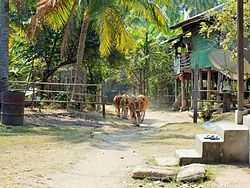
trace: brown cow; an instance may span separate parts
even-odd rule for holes
[[[122,112],[122,117],[126,119],[127,119],[129,102],[129,96],[125,94],[123,94],[120,102],[120,106],[122,110],[122,111],[121,114]]]
[[[141,100],[144,102],[140,103],[140,107],[138,108],[140,108],[141,116],[140,123],[142,123],[144,121],[145,115],[146,110],[148,106],[148,97],[147,97],[143,95],[138,95],[137,97],[141,99]]]
[[[113,100],[115,109],[115,111],[118,117],[120,117],[121,102],[122,96],[120,95],[116,95]]]
[[[129,103],[129,107],[131,119],[131,124],[132,122],[135,126],[139,126],[140,122],[141,113],[140,110],[140,104],[144,101],[140,98],[136,97],[132,95],[130,98]]]

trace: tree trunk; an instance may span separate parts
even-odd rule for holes
[[[8,88],[8,48],[9,30],[9,17],[8,13],[9,11],[9,4],[8,0],[1,0],[0,5],[0,102],[1,104],[3,91],[7,90]]]
[[[89,23],[89,18],[87,14],[85,13],[83,18],[83,22],[81,26],[81,31],[80,36],[77,53],[77,63],[76,67],[75,78],[74,83],[77,84],[82,84],[84,83],[83,76],[83,63],[84,55],[85,45],[87,34],[88,27]],[[76,93],[81,93],[82,88],[78,86],[79,87],[74,86],[73,89],[73,94]],[[77,96],[73,96],[74,99],[77,100],[78,100],[78,98]]]

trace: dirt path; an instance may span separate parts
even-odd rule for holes
[[[84,160],[80,161],[74,168],[64,172],[60,172],[52,176],[50,182],[48,182],[49,186],[54,188],[71,187],[78,188],[82,187],[91,188],[104,188],[117,187],[121,188],[129,186],[125,179],[131,172],[134,166],[142,164],[145,162],[143,156],[138,155],[132,145],[132,142],[141,139],[145,136],[150,134],[158,128],[168,123],[186,122],[190,122],[192,121],[187,112],[177,113],[154,111],[148,111],[145,121],[141,126],[122,130],[117,134],[107,134],[100,132],[95,132],[94,137],[103,141],[102,143],[94,148],[94,150],[86,155]]]
[[[219,188],[246,188],[250,187],[250,174],[247,173],[240,169],[229,169],[231,170],[226,170],[221,176],[217,177],[216,178],[215,180]]]
[[[139,185],[135,186],[128,178],[133,170],[135,166],[144,164],[148,162],[144,154],[140,153],[135,143],[138,141],[142,141],[145,137],[149,137],[158,130],[162,126],[170,123],[193,122],[188,112],[180,112],[176,113],[156,111],[152,111],[148,110],[145,121],[140,127],[121,128],[113,133],[104,130],[96,132],[93,132],[93,138],[97,140],[97,144],[93,146],[92,150],[83,156],[83,160],[80,161],[72,168],[65,171],[60,171],[54,175],[50,175],[47,182],[45,184],[50,187],[55,188],[67,188],[71,187],[76,188],[125,188],[140,187]],[[236,166],[231,167],[230,165],[218,173],[213,182],[209,182],[214,186],[211,187],[225,187],[230,188],[245,187],[249,187],[250,183],[250,178],[249,174],[250,172],[246,165],[244,168]],[[140,149],[150,152],[149,156],[155,153],[154,152],[143,147],[146,145],[140,145]],[[129,120],[122,120],[122,125],[126,124],[126,127],[131,126]],[[107,130],[109,130],[110,126],[107,126]],[[212,186],[204,186],[208,188]],[[170,149],[174,151],[174,148]]]

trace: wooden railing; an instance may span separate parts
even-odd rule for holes
[[[105,104],[107,104],[107,97],[102,94],[103,93],[102,89],[102,85],[98,84],[84,84],[62,83],[37,82],[14,81],[9,81],[9,90],[16,90],[21,91],[25,93],[25,102],[31,102],[31,109],[37,104],[41,102],[48,103],[57,103],[66,104],[66,107],[69,108],[69,104],[80,104],[80,111],[83,105],[96,105],[99,110],[102,106],[102,114],[105,118]],[[87,93],[87,88],[92,86],[95,90],[95,94]],[[78,93],[73,92],[73,87],[79,87],[81,88],[77,90],[82,92]]]

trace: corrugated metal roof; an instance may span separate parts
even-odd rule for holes
[[[177,24],[169,27],[171,29],[177,29],[175,28],[183,27],[189,25],[193,23],[199,22],[205,20],[209,20],[207,19],[211,16],[209,16],[209,13],[213,12],[217,12],[221,11],[223,7],[224,7],[226,3],[224,3],[222,4],[217,6],[211,9],[197,15],[192,17]]]

